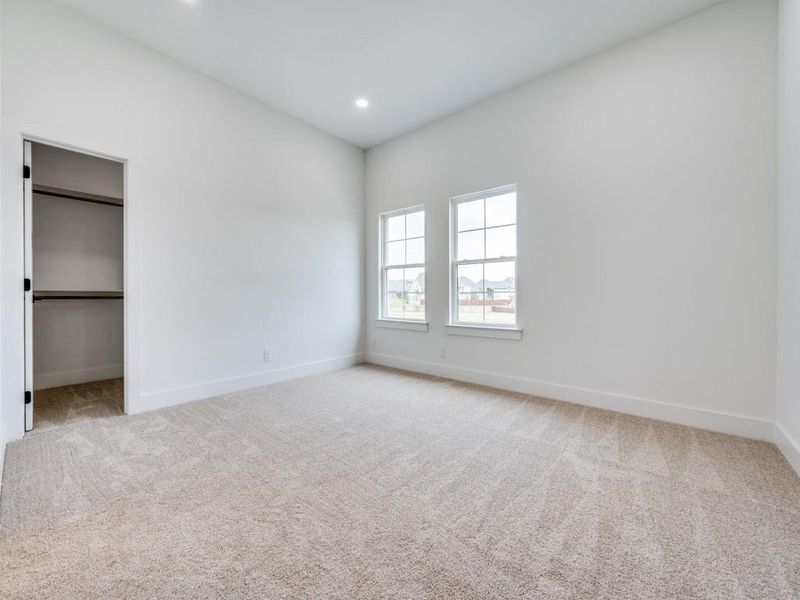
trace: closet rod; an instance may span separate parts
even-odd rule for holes
[[[84,299],[98,300],[107,299],[124,299],[124,292],[108,291],[34,291],[33,300],[35,302],[45,300],[61,300]]]
[[[54,197],[69,199],[123,208],[123,201],[122,199],[76,191],[34,184],[32,190],[34,194],[44,195]]]

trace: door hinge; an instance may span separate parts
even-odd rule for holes
[[[23,165],[23,178],[26,179],[30,179],[31,177],[31,167],[27,165]]]
[[[30,278],[25,278],[24,281],[24,291],[27,292],[31,291],[32,287],[32,283]]]
[[[25,391],[25,399],[24,401],[26,405],[31,404],[32,402],[32,392],[30,391]]]

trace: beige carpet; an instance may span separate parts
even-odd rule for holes
[[[0,598],[94,599],[105,598],[461,598],[786,600],[800,597],[800,480],[772,445],[622,415],[367,366],[359,367],[141,415],[94,419],[41,431],[8,447],[0,507]]]
[[[34,434],[64,425],[70,425],[89,420],[123,414],[123,379],[120,378],[35,391]]]

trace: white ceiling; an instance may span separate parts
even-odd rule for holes
[[[362,147],[370,147],[585,56],[644,33],[719,2],[715,0],[194,0],[55,0],[196,69],[334,135]],[[362,111],[353,106],[355,98],[368,97],[372,106]]]

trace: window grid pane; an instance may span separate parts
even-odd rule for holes
[[[412,320],[424,320],[424,293],[418,293],[406,292],[404,295],[404,318]]]
[[[424,233],[425,215],[423,210],[406,214],[406,233],[407,239],[412,239],[418,237],[424,237]]]
[[[516,225],[504,226],[485,230],[486,236],[486,248],[485,257],[488,258],[514,257],[516,254]]]
[[[457,229],[459,232],[464,231],[482,229],[485,227],[485,207],[483,198],[480,198],[459,203],[457,206]]]
[[[516,223],[516,193],[507,193],[488,197],[486,200],[486,228],[505,225],[511,225]]]
[[[457,234],[458,255],[457,253],[458,260],[468,260],[483,259],[485,256],[485,230],[481,230],[466,232],[461,232]]]
[[[457,288],[459,293],[483,292],[484,266],[483,262],[475,264],[457,265]]]
[[[406,257],[405,264],[424,264],[425,260],[424,249],[424,238],[416,238],[412,239],[406,240]]]
[[[399,216],[389,217],[385,219],[385,229],[386,241],[393,241],[405,239],[405,215],[401,215]]]
[[[402,318],[403,312],[403,304],[402,293],[396,293],[390,292],[385,295],[384,301],[385,311],[384,316],[388,318]]]
[[[459,294],[458,307],[458,318],[459,322],[478,324],[485,322],[484,313],[485,294],[482,292],[473,292],[471,293],[463,293]]]
[[[405,240],[400,240],[386,243],[385,258],[386,266],[397,266],[405,264]]]

